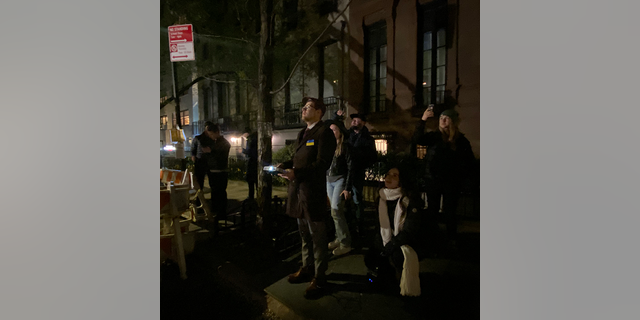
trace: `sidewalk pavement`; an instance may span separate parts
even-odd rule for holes
[[[355,250],[346,256],[331,259],[328,277],[334,277],[332,293],[318,300],[312,301],[301,300],[304,285],[290,285],[285,279],[288,274],[296,271],[300,265],[299,249],[288,259],[280,260],[271,240],[267,239],[254,227],[224,232],[215,237],[196,237],[195,250],[187,256],[188,280],[181,280],[171,276],[171,266],[163,266],[165,275],[161,282],[161,319],[202,319],[206,318],[227,319],[285,320],[294,319],[377,319],[384,315],[398,315],[393,319],[421,319],[427,317],[431,319],[479,319],[480,285],[479,274],[480,248],[479,221],[461,220],[459,226],[460,237],[458,244],[460,257],[453,259],[443,257],[422,259],[421,264],[421,282],[424,294],[419,298],[405,299],[373,291],[361,281],[365,273],[362,250]],[[246,198],[248,189],[245,181],[229,181],[227,191],[231,209],[231,200],[238,203]],[[286,197],[286,187],[274,187],[274,195]],[[369,237],[373,236],[375,228],[370,228]]]

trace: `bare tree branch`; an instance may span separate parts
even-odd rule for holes
[[[352,0],[349,1],[343,10],[338,14],[335,17],[327,26],[317,38],[313,41],[302,55],[294,66],[292,70],[290,75],[280,88],[274,91],[270,91],[269,94],[273,95],[279,92],[284,89],[287,84],[291,79],[296,69],[302,60],[310,50],[321,38],[326,32],[335,22],[339,17],[341,17],[346,10],[349,6]]]

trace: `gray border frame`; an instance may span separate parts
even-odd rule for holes
[[[640,112],[628,95],[637,92],[637,40],[638,20],[633,17],[640,6],[630,2],[605,3],[594,1],[481,1],[481,47],[482,67],[481,132],[483,152],[481,174],[481,315],[486,319],[638,319],[638,286],[637,227],[640,220],[638,152],[635,143],[639,136],[636,123]]]
[[[3,46],[0,60],[2,75],[0,86],[3,98],[0,130],[4,139],[2,156],[3,180],[0,205],[4,220],[0,240],[2,263],[0,274],[0,310],[4,319],[159,319],[158,198],[157,190],[158,158],[157,130],[159,67],[158,1],[12,1],[2,1],[0,12]]]
[[[2,257],[0,309],[6,319],[159,319],[159,286],[157,208],[157,113],[159,73],[158,2],[146,1],[113,1],[93,3],[66,1],[3,2],[0,17],[4,44],[1,57],[3,112],[0,122],[3,144],[3,182],[0,195],[4,227],[0,235]],[[634,143],[639,134],[634,123],[640,114],[635,106],[637,51],[637,6],[633,2],[612,4],[588,1],[482,1],[481,31],[482,69],[482,171],[481,312],[484,319],[612,319],[638,317],[638,268],[636,227],[639,220],[637,151]]]

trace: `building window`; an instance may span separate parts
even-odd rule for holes
[[[435,104],[440,104],[444,102],[446,82],[447,46],[447,33],[446,29],[447,23],[447,18],[446,1],[438,1],[433,5],[424,9],[422,32],[422,59],[421,63],[422,67],[421,77],[422,87],[421,97],[424,105]]]
[[[166,115],[162,116],[161,115],[160,128],[162,130],[167,129],[168,123],[168,119]]]
[[[387,154],[388,142],[386,139],[375,139],[375,144],[376,150],[377,152],[382,154],[385,155]]]
[[[379,112],[386,111],[387,50],[386,35],[386,25],[384,21],[373,25],[365,29],[366,56],[365,57],[366,70],[365,79],[365,90],[367,97],[368,109],[372,112]]]
[[[417,145],[416,151],[418,160],[419,159],[424,159],[424,156],[425,158],[427,151],[427,146]]]
[[[190,125],[189,115],[189,111],[188,110],[184,110],[180,112],[181,122],[181,123],[183,126]]]
[[[189,117],[189,112],[188,110],[184,110],[180,112],[181,124],[183,126],[189,125],[190,124]],[[172,114],[172,120],[173,128],[177,128],[177,120],[175,112],[173,113]]]

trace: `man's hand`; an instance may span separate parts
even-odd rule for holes
[[[202,147],[203,154],[204,153],[209,153],[211,152],[211,148],[209,147]]]
[[[338,116],[342,116],[344,113],[344,111],[342,110],[337,110],[336,113]]]
[[[291,169],[286,169],[283,173],[279,173],[278,175],[290,181],[296,180],[295,179],[295,175],[293,170]]]
[[[347,200],[351,198],[351,192],[347,191],[348,190],[343,190],[340,195],[340,196],[344,196],[345,200]]]
[[[422,120],[425,121],[429,118],[433,117],[434,115],[433,108],[434,107],[430,105],[424,112],[422,116]]]

